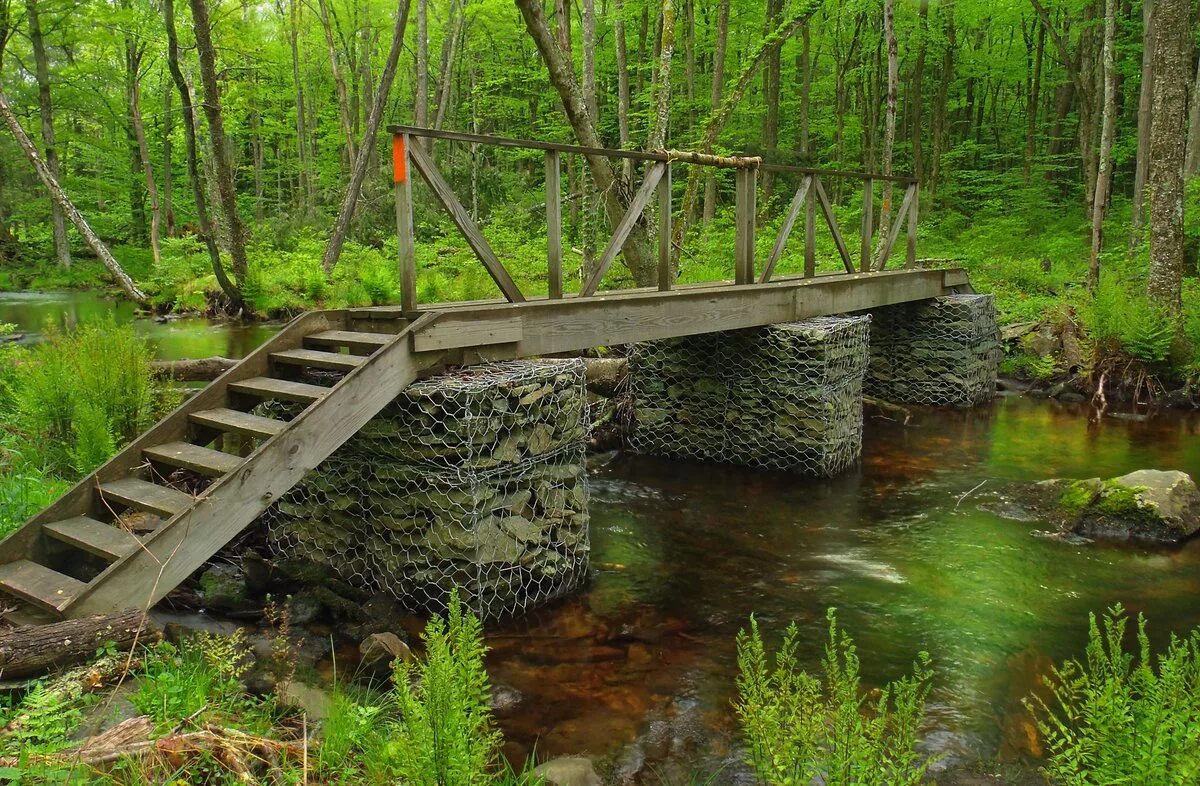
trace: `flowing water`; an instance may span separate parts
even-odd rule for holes
[[[1022,701],[1054,661],[1083,651],[1088,615],[1119,601],[1132,611],[1147,613],[1156,640],[1200,623],[1200,540],[1177,549],[1065,543],[1042,535],[1043,524],[1002,518],[990,511],[1013,485],[1056,477],[1110,477],[1140,468],[1179,469],[1200,477],[1200,419],[1174,412],[1149,421],[1110,418],[1090,426],[1084,410],[1047,401],[1006,398],[970,412],[917,410],[908,425],[884,418],[868,418],[861,468],[830,481],[755,470],[698,465],[621,455],[595,467],[592,477],[592,581],[578,596],[489,632],[491,679],[521,699],[499,713],[512,756],[585,753],[613,757],[624,772],[676,782],[690,772],[717,773],[715,783],[739,779],[737,736],[730,707],[736,672],[734,638],[753,612],[774,639],[791,620],[801,626],[803,666],[816,668],[826,636],[825,610],[832,606],[858,645],[867,684],[877,685],[906,673],[919,650],[930,652],[937,670],[924,745],[955,759],[1021,759],[1037,749]],[[198,319],[169,323],[137,322],[163,357],[238,356],[266,338],[272,327],[217,325]],[[110,311],[129,319],[130,310],[89,296],[2,296],[0,318],[33,331],[48,318],[58,322],[94,319]]]

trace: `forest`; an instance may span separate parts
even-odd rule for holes
[[[729,0],[582,0],[578,3],[489,0],[316,0],[65,3],[48,0],[0,0],[0,80],[7,133],[0,136],[0,284],[9,289],[116,286],[157,308],[279,316],[310,306],[394,302],[398,286],[386,126],[391,123],[626,149],[674,149],[762,155],[766,161],[917,177],[921,183],[921,257],[965,263],[979,291],[996,291],[1006,322],[1049,321],[1084,338],[1097,359],[1118,356],[1180,381],[1189,377],[1200,332],[1194,278],[1198,229],[1186,220],[1200,166],[1200,108],[1193,8],[1179,0],[1032,0],[1025,2],[842,0],[747,3]],[[544,290],[544,185],[539,165],[529,155],[464,143],[437,143],[439,164],[498,250],[517,260],[517,276]],[[730,276],[734,178],[709,175],[676,179],[677,205],[676,259],[683,281]],[[631,165],[601,165],[570,155],[565,166],[566,258],[583,275],[639,177]],[[422,300],[495,296],[496,292],[433,199],[417,190],[416,220]],[[760,181],[759,223],[780,222],[793,187],[767,172]],[[839,220],[853,225],[862,208],[851,184],[832,185]],[[1066,361],[1034,355],[1018,362],[1043,376]],[[609,279],[635,278],[630,246]],[[886,227],[893,195],[881,188],[877,220]],[[65,211],[46,184],[48,176],[72,207]]]

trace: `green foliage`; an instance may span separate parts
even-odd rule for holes
[[[931,762],[917,754],[915,746],[932,677],[929,655],[920,652],[911,675],[884,686],[874,700],[865,697],[860,687],[858,654],[850,637],[838,628],[834,609],[828,610],[829,636],[822,662],[823,680],[798,668],[799,628],[793,623],[788,627],[772,666],[755,619],[751,618],[749,631],[740,631],[737,641],[739,672],[735,708],[750,751],[751,762],[759,776],[771,785],[804,786],[816,780],[829,786],[901,786],[920,783]]]
[[[1169,358],[1177,331],[1177,320],[1164,308],[1150,301],[1141,285],[1127,283],[1112,275],[1102,275],[1100,283],[1091,299],[1081,301],[1080,316],[1091,338],[1103,347],[1123,352],[1132,358],[1150,364],[1161,364]]]
[[[137,692],[129,700],[138,710],[152,717],[160,728],[170,728],[205,711],[211,715],[232,714],[245,708],[240,679],[249,665],[249,654],[243,633],[240,629],[231,636],[224,637],[201,633],[176,645],[164,642],[158,646],[137,679]]]
[[[1153,655],[1144,618],[1138,614],[1135,634],[1136,650],[1128,651],[1125,646],[1128,618],[1120,604],[1111,608],[1099,622],[1093,613],[1089,619],[1089,638],[1084,660],[1070,659],[1054,669],[1046,681],[1051,696],[1048,701],[1036,694],[1025,700],[1048,747],[1046,774],[1065,786],[1098,786],[1102,784],[1136,784],[1143,786],[1196,783],[1200,774],[1200,631],[1194,631],[1186,638],[1171,636],[1165,652]]]
[[[136,335],[130,325],[118,325],[111,319],[63,333],[51,331],[47,340],[34,348],[18,369],[14,386],[15,411],[12,428],[25,436],[27,446],[38,451],[45,465],[54,472],[82,471],[107,457],[119,441],[129,440],[153,423],[160,410],[160,399],[156,398],[150,369],[151,353],[146,341]]]
[[[485,649],[480,621],[462,606],[455,591],[451,597],[447,617],[430,619],[423,637],[428,653],[423,661],[396,664],[395,699],[399,719],[380,755],[386,763],[386,768],[398,779],[413,786],[492,784],[502,739],[491,721],[489,680],[484,666]]]

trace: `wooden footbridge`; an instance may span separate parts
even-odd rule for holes
[[[71,618],[128,608],[148,608],[185,580],[376,415],[412,381],[444,366],[581,351],[593,347],[760,326],[941,296],[970,286],[963,270],[915,268],[917,183],[907,177],[893,177],[905,193],[888,235],[874,238],[872,187],[882,176],[769,165],[756,158],[725,158],[678,152],[629,152],[394,127],[394,170],[403,303],[398,306],[311,312],[302,315],[0,543],[0,585],[19,619]],[[547,165],[548,297],[525,297],[437,168],[427,147],[409,142],[416,136],[544,151]],[[564,294],[560,236],[560,159],[567,154],[625,159],[644,165],[643,181],[594,270],[575,295]],[[737,238],[733,280],[676,286],[671,265],[672,168],[680,165],[733,168],[737,185]],[[504,299],[486,302],[417,304],[410,165],[421,175],[495,281]],[[597,291],[606,273],[655,196],[658,200],[658,286],[616,291]],[[767,170],[799,176],[799,184],[769,258],[758,272],[755,262],[756,181]],[[861,180],[864,206],[857,266],[839,229],[822,178]],[[793,277],[773,274],[800,213],[805,214],[805,271]],[[813,241],[818,208],[832,236],[844,271],[818,275]],[[259,403],[272,400],[300,403],[305,409],[289,421],[250,413]],[[902,269],[884,269],[903,224],[907,226],[906,263]],[[333,370],[327,385],[299,380],[305,369]]]

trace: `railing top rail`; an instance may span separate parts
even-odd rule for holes
[[[676,162],[735,169],[755,168],[766,171],[833,177],[847,177],[864,180],[869,179],[913,184],[917,179],[907,175],[886,175],[863,172],[812,168],[764,162],[761,157],[738,156],[727,157],[688,151],[640,151],[590,147],[570,144],[521,139],[402,125],[391,125],[388,129],[391,134],[405,134],[416,137],[473,143],[503,147],[549,151],[572,154],[592,155],[651,162]]]

